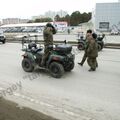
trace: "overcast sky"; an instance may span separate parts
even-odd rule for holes
[[[74,11],[79,10],[81,12],[88,12],[92,11],[95,7],[95,3],[108,2],[116,2],[119,0],[0,0],[0,19],[5,18],[17,17],[22,18],[31,18],[31,16],[35,16],[43,14],[47,11],[51,10],[52,11],[57,11],[62,10],[66,11],[70,14]]]

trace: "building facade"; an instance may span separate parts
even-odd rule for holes
[[[94,22],[95,26],[95,29],[101,31],[109,31],[113,28],[111,27],[116,27],[116,28],[120,26],[120,2],[115,2],[117,3],[98,3],[97,2],[96,7],[93,17],[95,18],[93,18],[95,23]]]
[[[13,24],[26,23],[30,20],[26,19],[22,19],[18,18],[5,18],[7,19],[2,19],[2,23],[3,25],[8,24]]]

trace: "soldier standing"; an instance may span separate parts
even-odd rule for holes
[[[87,60],[88,64],[90,67],[89,71],[95,71],[97,66],[97,59],[96,59],[98,56],[98,46],[96,40],[97,36],[94,32],[92,35],[88,37],[88,47],[86,51],[87,56]]]
[[[85,43],[86,41],[85,45],[86,43],[85,47],[85,51],[82,59],[80,63],[77,63],[82,66],[83,66],[84,62],[86,61],[87,55],[88,42],[88,37],[92,35],[92,30],[90,29],[88,30],[87,31],[86,35],[86,39]]]
[[[50,23],[47,23],[45,27],[43,32],[44,44],[44,54],[42,58],[41,65],[42,66],[44,66],[47,59],[51,50],[50,47],[50,45],[52,49],[53,45],[53,34],[56,34],[56,30],[54,26]]]

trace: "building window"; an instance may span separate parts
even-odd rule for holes
[[[99,28],[102,29],[109,29],[109,22],[100,22],[99,24]]]

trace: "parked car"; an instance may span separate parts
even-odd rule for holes
[[[117,30],[111,30],[111,33],[109,34],[114,35],[119,35],[119,31]]]
[[[5,36],[3,32],[4,31],[0,31],[0,43],[1,41],[4,45],[6,41],[6,40]]]

